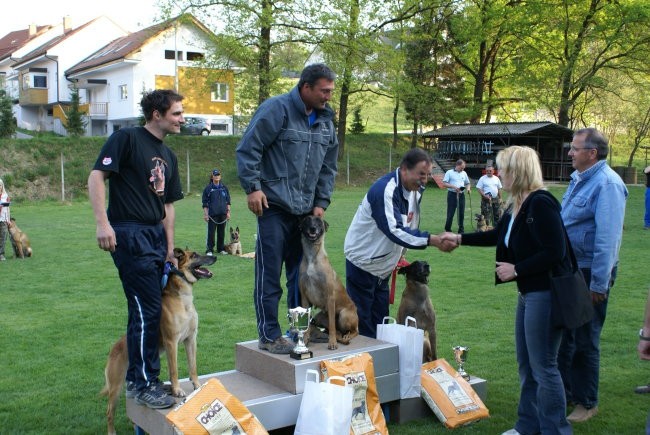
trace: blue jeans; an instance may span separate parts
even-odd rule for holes
[[[566,419],[566,404],[562,380],[557,364],[557,357],[562,332],[551,325],[551,291],[536,291],[519,295],[515,323],[515,342],[521,388],[518,410],[518,420],[514,427],[520,434],[572,434],[572,427]]]
[[[282,335],[279,317],[279,304],[283,291],[280,282],[284,263],[287,289],[287,302],[288,308],[296,308],[300,303],[300,295],[298,285],[299,268],[302,255],[301,235],[299,225],[302,216],[294,215],[274,206],[269,206],[257,220],[257,238],[255,264],[255,275],[254,304],[256,312],[258,334],[261,341],[268,342],[274,341]],[[285,320],[287,311],[280,317]]]
[[[606,316],[607,306],[609,298],[594,306],[594,318],[583,326],[574,330],[568,330],[564,331],[558,359],[559,366],[565,387],[567,401],[579,404],[589,409],[598,404],[599,367],[600,355],[600,337]],[[581,269],[588,287],[591,280],[591,269]],[[613,268],[610,289],[616,277],[617,267]]]
[[[646,228],[650,228],[650,187],[646,187],[645,190],[645,215],[643,219],[644,225]]]
[[[346,259],[346,289],[350,297],[356,305],[359,321],[359,333],[367,337],[376,338],[377,325],[383,322],[383,318],[389,315],[389,295],[388,282],[389,278],[382,279],[359,268]]]

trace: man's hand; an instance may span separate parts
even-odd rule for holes
[[[98,224],[96,231],[96,236],[98,243],[99,248],[105,251],[114,252],[116,245],[116,238],[115,233],[111,225],[107,223],[103,224]]]
[[[261,190],[257,190],[247,195],[247,202],[249,210],[259,217],[263,215],[263,210],[269,207],[266,196]]]
[[[593,291],[591,291],[591,293],[592,303],[595,305],[599,304],[603,302],[607,299],[607,294],[605,293],[601,293]]]
[[[496,262],[496,273],[500,280],[504,282],[510,281],[516,279],[515,269],[514,265],[510,263],[504,262]]]
[[[322,218],[324,217],[325,211],[323,208],[317,206],[313,208],[312,213],[314,216]]]
[[[178,260],[175,256],[173,250],[172,251],[167,253],[166,259],[165,261],[173,264],[175,268],[178,268]]]
[[[650,360],[650,341],[640,339],[637,348],[640,360]]]
[[[451,233],[446,232],[441,234],[437,236],[431,235],[430,238],[430,245],[436,246],[440,250],[444,252],[450,252],[458,247],[458,235]]]

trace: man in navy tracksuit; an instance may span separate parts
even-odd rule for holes
[[[128,397],[135,398],[137,403],[153,408],[168,408],[175,404],[175,400],[165,392],[158,377],[160,372],[159,349],[159,330],[162,305],[162,278],[165,260],[178,266],[173,254],[175,211],[173,203],[183,198],[176,155],[163,143],[163,138],[169,133],[179,133],[183,118],[182,96],[171,90],[155,90],[144,95],[140,104],[147,123],[143,127],[123,128],[112,134],[103,147],[88,179],[88,190],[96,222],[96,234],[99,247],[110,252],[119,273],[128,306],[127,345],[129,363],[126,376]],[[105,207],[105,179],[109,182],[109,196],[108,211]]]
[[[405,154],[399,168],[376,181],[370,188],[356,212],[345,238],[344,249],[346,260],[346,285],[347,291],[357,308],[359,319],[359,334],[375,338],[377,325],[389,314],[389,297],[388,280],[407,248],[424,249],[428,246],[435,246],[442,250],[448,250],[452,248],[443,244],[438,236],[419,230],[420,212],[420,204],[423,190],[432,167],[431,157],[424,151],[416,147]]]
[[[230,218],[230,210],[231,200],[228,188],[221,181],[221,173],[218,169],[214,169],[209,183],[205,188],[202,195],[202,207],[204,211],[204,220],[208,223],[206,243],[206,255],[213,255],[215,243],[215,231],[216,229],[217,252],[222,254],[226,254],[224,243],[224,239],[226,223]]]
[[[299,227],[300,218],[310,214],[322,216],[329,205],[337,170],[338,143],[333,123],[334,113],[327,103],[331,98],[334,87],[335,74],[324,64],[313,64],[304,68],[297,86],[288,93],[268,99],[260,105],[236,149],[238,173],[241,185],[247,194],[248,207],[257,217],[257,234],[254,299],[260,348],[276,354],[289,354],[295,345],[283,336],[278,313],[282,290],[280,282],[283,262],[287,279],[287,301],[290,308],[299,306],[298,274],[302,251]]]

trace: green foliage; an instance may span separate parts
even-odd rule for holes
[[[359,134],[364,132],[365,131],[365,127],[361,114],[361,108],[357,107],[354,111],[354,115],[352,123],[349,129],[350,132],[354,134]]]
[[[30,236],[35,253],[33,258],[0,263],[4,277],[0,294],[0,348],[4,349],[0,390],[5,395],[0,410],[3,434],[97,434],[105,431],[105,399],[98,394],[104,383],[103,370],[110,346],[124,333],[126,322],[126,301],[110,255],[98,249],[90,204],[85,200],[64,205],[42,201],[11,206],[18,225]],[[452,345],[470,346],[466,368],[470,374],[487,380],[489,419],[453,431],[454,435],[497,434],[514,426],[519,390],[513,333],[517,293],[512,283],[494,287],[494,248],[461,247],[448,255],[433,249],[408,251],[407,260],[427,260],[431,266],[430,295],[437,313],[438,354],[453,365]],[[632,393],[633,387],[647,383],[648,361],[640,361],[636,353],[637,335],[648,290],[647,276],[637,270],[645,262],[650,234],[642,229],[644,187],[631,187],[621,250],[619,274],[609,302],[608,317],[602,336],[599,416],[575,427],[576,433],[599,435],[643,433],[648,410],[646,398]],[[222,255],[211,268],[214,278],[196,283],[193,300],[199,315],[198,370],[200,375],[227,371],[235,368],[235,343],[256,339],[255,316],[252,301],[254,265],[252,260]],[[344,237],[355,210],[370,185],[349,188],[337,187],[326,217],[330,224],[325,244],[333,267],[345,283]],[[200,217],[200,196],[191,195],[176,203],[176,245],[201,251],[204,247],[205,224]],[[446,191],[430,187],[423,195],[421,227],[436,233],[443,231]],[[233,191],[231,224],[240,226],[244,252],[252,252],[256,222],[241,191]],[[423,419],[403,424],[389,423],[390,435],[450,434],[434,416]],[[117,433],[127,434],[133,432],[121,393],[116,416]],[[402,276],[397,277],[396,304],[389,308],[394,317],[405,284]],[[179,352],[179,376],[187,377],[186,359],[182,348]],[[161,360],[161,379],[167,380],[167,366],[164,356]],[[567,186],[556,186],[550,190],[559,198]],[[210,162],[211,149],[196,157]],[[279,307],[287,307],[283,297]]]
[[[71,92],[71,101],[69,109],[66,113],[67,119],[65,126],[68,134],[73,137],[78,137],[84,135],[87,122],[84,117],[84,113],[80,111],[80,102],[79,89],[73,86]]]
[[[0,138],[4,138],[11,137],[15,133],[16,129],[16,123],[13,115],[12,108],[12,101],[9,97],[4,90],[0,90]]]

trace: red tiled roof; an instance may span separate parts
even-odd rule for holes
[[[13,31],[0,38],[0,60],[4,59],[9,56],[24,45],[26,43],[33,38],[50,29],[53,26],[48,25],[44,26],[36,26],[36,34],[31,36],[29,34],[29,29]]]

